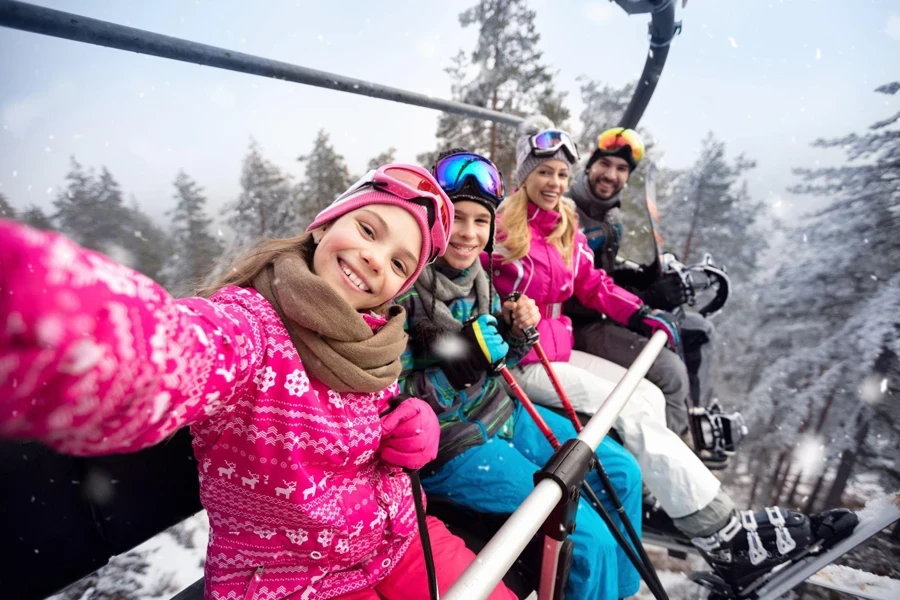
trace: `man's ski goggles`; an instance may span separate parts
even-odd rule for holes
[[[452,194],[460,190],[467,181],[473,181],[477,186],[480,192],[499,203],[504,199],[505,191],[502,175],[495,165],[486,158],[474,153],[458,153],[440,159],[434,166],[433,173],[438,183],[448,194]]]
[[[577,146],[568,133],[564,131],[551,129],[542,132],[531,137],[529,141],[534,155],[538,157],[550,156],[554,154],[562,148],[568,156],[571,162],[577,162],[579,158]]]
[[[404,200],[419,204],[426,209],[429,226],[431,230],[431,243],[432,249],[429,264],[444,253],[447,247],[453,223],[453,212],[452,205],[447,195],[428,171],[418,166],[403,164],[390,164],[369,172],[353,185],[332,204],[332,207],[353,196],[363,187],[370,186],[389,193]]]
[[[624,147],[629,147],[635,164],[639,163],[644,156],[645,150],[644,144],[637,132],[632,129],[618,127],[606,130],[599,135],[597,147],[602,151],[612,153]]]

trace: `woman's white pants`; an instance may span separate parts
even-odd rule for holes
[[[642,471],[643,481],[669,516],[673,519],[688,516],[707,506],[719,491],[720,483],[679,436],[666,427],[666,400],[659,388],[646,380],[642,380],[618,417],[614,427],[623,440],[623,444],[637,459]],[[625,374],[626,369],[607,360],[578,351],[573,351],[569,363],[551,362],[552,368],[576,411],[593,415]],[[540,362],[512,369],[516,380],[534,402],[545,406],[563,407],[543,366]]]

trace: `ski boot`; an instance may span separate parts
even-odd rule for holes
[[[690,547],[691,543],[690,537],[678,529],[669,515],[663,510],[661,506],[652,495],[645,495],[643,499],[642,513],[642,530],[644,535],[648,535],[659,540],[670,540],[673,544]]]
[[[769,507],[760,512],[742,511],[735,514],[724,528],[711,536],[691,539],[714,572],[694,574],[692,580],[713,591],[716,598],[742,598],[764,583],[769,573],[778,565],[796,560],[812,552],[819,552],[850,534],[858,522],[855,513],[845,509],[830,510],[811,517],[799,512],[789,511],[775,507]]]

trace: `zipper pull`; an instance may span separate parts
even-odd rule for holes
[[[261,580],[262,575],[264,571],[264,566],[258,566],[249,583],[243,600],[255,600],[256,592]]]

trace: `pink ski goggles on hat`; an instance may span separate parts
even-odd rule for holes
[[[454,214],[453,207],[447,195],[428,171],[418,166],[403,164],[389,164],[369,172],[354,184],[317,217],[311,228],[317,224],[330,219],[328,215],[341,212],[341,204],[356,195],[362,188],[369,187],[388,193],[401,199],[421,206],[425,209],[430,233],[431,254],[427,262],[431,263],[438,257],[443,255],[447,248],[452,229]]]

